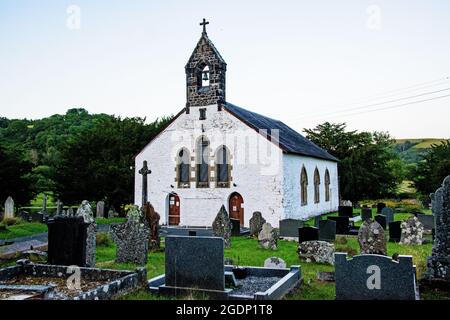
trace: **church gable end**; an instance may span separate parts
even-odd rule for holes
[[[208,22],[204,21],[201,25],[203,26],[203,32],[201,37],[185,68],[186,74],[187,99],[186,112],[189,113],[189,108],[194,107],[218,104],[220,109],[225,100],[225,82],[226,64],[222,57],[209,39],[205,29]]]

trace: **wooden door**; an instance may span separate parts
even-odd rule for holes
[[[234,193],[230,196],[229,203],[229,207],[230,219],[236,219],[240,220],[240,223],[243,227],[244,223],[244,211],[243,204],[244,202],[242,196],[238,193]]]
[[[169,197],[169,225],[179,225],[180,221],[180,200],[178,196],[174,194],[170,194]]]

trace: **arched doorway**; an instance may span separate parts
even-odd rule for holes
[[[229,199],[229,211],[230,219],[239,219],[242,226],[244,225],[244,210],[243,205],[244,201],[242,196],[238,193],[236,192],[232,194],[231,195]]]
[[[169,194],[168,203],[169,208],[168,217],[168,222],[169,226],[176,226],[180,224],[180,200],[178,195],[174,194]]]

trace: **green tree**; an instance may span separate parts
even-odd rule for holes
[[[125,118],[107,117],[95,122],[93,127],[70,136],[60,150],[59,160],[55,165],[52,179],[55,183],[54,188],[54,194],[67,204],[74,204],[79,203],[83,200],[96,201],[103,200],[118,209],[125,205],[133,202],[134,194],[134,157],[160,130],[171,118],[165,118],[146,125],[143,118]]]
[[[439,144],[434,144],[428,152],[422,156],[422,160],[418,164],[416,168],[412,170],[412,174],[411,179],[419,193],[424,197],[428,197],[430,193],[434,193],[441,185],[446,176],[450,175],[450,141],[446,141]]]
[[[404,177],[404,169],[398,157],[394,152],[392,147],[394,142],[387,133],[377,132],[372,133],[366,132],[346,131],[346,123],[331,124],[327,122],[318,126],[313,129],[305,129],[304,131],[309,139],[339,159],[339,185],[341,198],[353,201],[358,201],[364,199],[377,199],[393,195],[396,191],[397,187]]]
[[[17,147],[8,146],[4,143],[0,143],[0,195],[1,207],[8,196],[10,196],[14,199],[16,206],[21,205],[26,205],[34,198],[35,194],[33,178],[31,174],[33,165],[32,163],[24,158],[24,150]]]

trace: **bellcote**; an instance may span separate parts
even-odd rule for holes
[[[186,76],[187,101],[186,106],[186,112],[189,113],[189,108],[218,104],[219,111],[225,102],[225,84],[226,64],[224,60],[209,38],[206,32],[206,27],[207,23],[204,18],[202,23],[203,29],[201,37],[196,46],[185,68]]]

